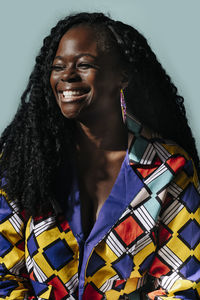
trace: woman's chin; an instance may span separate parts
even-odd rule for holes
[[[59,106],[60,106],[61,114],[62,112],[63,116],[69,119],[76,119],[79,115],[84,105],[83,103],[63,103],[61,102]]]
[[[67,118],[70,119],[77,119],[80,113],[79,111],[66,111],[68,112],[61,110],[62,115]]]
[[[65,117],[69,119],[81,119],[81,116],[84,116],[87,111],[90,112],[90,106],[92,101],[91,100],[89,97],[83,97],[80,99],[78,99],[70,101],[60,101],[60,99],[58,100],[58,104],[63,115]]]

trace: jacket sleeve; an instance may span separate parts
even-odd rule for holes
[[[16,202],[12,202],[8,201],[5,191],[3,190],[4,184],[4,179],[2,179],[0,189],[0,299],[8,300],[16,299],[20,300],[25,299],[36,299],[33,297],[29,296],[30,289],[29,286],[29,281],[27,277],[25,265],[24,250],[24,223],[22,215],[20,213]]]
[[[199,192],[200,190],[196,171],[191,160],[185,160],[184,167],[174,177],[167,189],[164,204],[161,211],[158,232],[158,247],[153,261],[150,268],[149,273],[154,279],[155,286],[153,291],[147,295],[147,299],[161,300],[168,299],[174,299],[193,300],[200,299],[200,196]]]

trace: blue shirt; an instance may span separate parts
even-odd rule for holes
[[[111,228],[117,221],[132,200],[141,188],[143,184],[136,175],[130,165],[129,158],[128,149],[126,155],[122,164],[118,175],[114,185],[108,197],[102,207],[100,211],[97,219],[89,235],[85,241],[84,236],[81,220],[81,209],[80,196],[78,182],[75,169],[70,176],[72,176],[71,190],[68,197],[68,202],[67,207],[66,218],[68,221],[71,229],[78,242],[79,246],[80,257],[79,262],[79,298],[81,299],[83,292],[85,277],[85,273],[86,265],[88,261],[90,255],[95,246],[102,240]]]

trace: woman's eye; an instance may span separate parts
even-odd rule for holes
[[[79,63],[77,67],[82,69],[86,69],[94,67],[90,64],[86,63],[80,63],[80,65]]]
[[[65,66],[61,65],[52,65],[51,68],[51,70],[59,71],[64,69]]]

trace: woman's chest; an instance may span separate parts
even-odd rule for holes
[[[152,232],[146,232],[134,213],[128,207],[121,216],[110,229],[103,230],[105,225],[104,222],[95,225],[89,239],[85,241],[74,232],[70,228],[69,224],[65,218],[58,220],[52,217],[37,221],[32,220],[27,226],[26,235],[27,239],[26,246],[26,265],[35,292],[40,298],[47,299],[45,295],[53,293],[56,299],[61,299],[68,294],[73,295],[74,299],[82,299],[75,296],[78,292],[82,294],[84,299],[90,299],[91,288],[97,297],[101,295],[106,295],[106,299],[118,299],[124,289],[125,294],[133,292],[137,285],[137,281],[142,277],[147,267],[143,261],[152,254],[152,259],[155,248],[155,241]]]
[[[124,158],[125,154],[124,153],[114,161],[113,160],[109,161],[105,161],[105,164],[101,165],[101,167],[95,167],[95,164],[91,166],[82,168],[82,166],[79,166],[78,175],[79,173],[78,179],[79,191],[81,206],[82,223],[84,231],[88,232],[94,224],[98,217],[100,211],[105,202],[108,198],[112,190],[121,171]],[[86,228],[89,226],[90,228]]]

